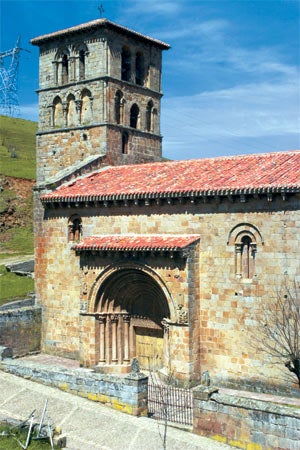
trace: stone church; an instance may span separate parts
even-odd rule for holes
[[[79,360],[82,366],[93,368],[102,373],[128,373],[133,358],[137,357],[143,370],[158,370],[162,376],[171,375],[179,384],[192,386],[198,383],[205,370],[213,380],[224,385],[261,386],[281,384],[281,370],[265,355],[255,351],[251,343],[251,335],[260,333],[255,320],[268,305],[273,292],[284,277],[300,280],[300,217],[300,151],[294,151],[199,159],[186,161],[162,161],[162,138],[160,132],[162,53],[170,45],[104,19],[100,19],[35,38],[31,42],[40,49],[39,90],[39,128],[37,134],[37,183],[35,189],[35,217],[36,283],[37,301],[43,307],[42,351]]]

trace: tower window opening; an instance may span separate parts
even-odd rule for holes
[[[115,95],[115,120],[117,124],[120,124],[122,121],[122,100],[123,95],[122,92],[118,91],[117,91]]]
[[[62,84],[66,84],[68,82],[69,72],[68,58],[67,54],[64,54],[62,58]]]
[[[79,55],[79,79],[82,80],[85,78],[85,52],[84,50],[80,50]]]
[[[139,128],[139,107],[135,104],[133,104],[130,111],[130,127],[135,128]]]
[[[137,85],[139,85],[143,86],[144,84],[145,73],[144,62],[144,58],[143,54],[139,52],[139,53],[136,54],[136,65],[135,69],[136,69],[135,77],[135,81]]]
[[[127,132],[123,132],[122,135],[122,154],[128,154],[128,143],[129,137]]]
[[[131,73],[131,55],[129,49],[125,48],[122,49],[121,60],[121,79],[125,81],[130,81]]]
[[[153,131],[153,104],[152,100],[150,100],[147,105],[146,114],[146,129],[148,132]]]
[[[63,109],[62,102],[60,98],[61,97],[56,97],[53,102],[53,126],[56,127],[63,127],[64,122],[63,113]]]

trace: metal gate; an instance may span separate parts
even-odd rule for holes
[[[167,420],[165,421],[191,426],[193,423],[193,398],[191,390],[176,387],[162,384],[157,384],[149,380],[148,385],[148,415],[156,419]]]

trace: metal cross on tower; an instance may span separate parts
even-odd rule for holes
[[[13,49],[5,51],[0,53],[0,113],[5,115],[14,116],[19,115],[18,87],[18,71],[19,67],[20,51],[25,49],[20,48],[20,37],[18,37],[16,45]],[[6,60],[9,63],[5,64]],[[9,60],[5,59],[6,58],[10,58]]]
[[[99,12],[101,19],[103,15],[103,14],[105,11],[102,4],[101,3],[98,7]]]

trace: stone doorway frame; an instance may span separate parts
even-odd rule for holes
[[[129,371],[132,358],[137,356],[136,351],[136,332],[138,328],[159,329],[163,331],[163,343],[162,368],[167,365],[167,353],[165,350],[167,347],[168,332],[165,326],[165,320],[171,320],[176,317],[176,312],[173,299],[162,278],[151,268],[145,265],[131,262],[117,263],[119,264],[113,264],[107,268],[96,278],[90,291],[89,300],[89,306],[87,315],[94,318],[95,342],[95,361],[96,369],[103,373],[116,372],[124,373]],[[164,299],[164,305],[161,305],[160,312],[161,312],[160,323],[156,323],[147,316],[128,314],[128,311],[116,310],[111,310],[109,307],[104,310],[99,305],[102,300],[98,299],[99,294],[107,282],[113,282],[113,277],[123,272],[128,275],[136,273],[143,277],[155,287]]]

